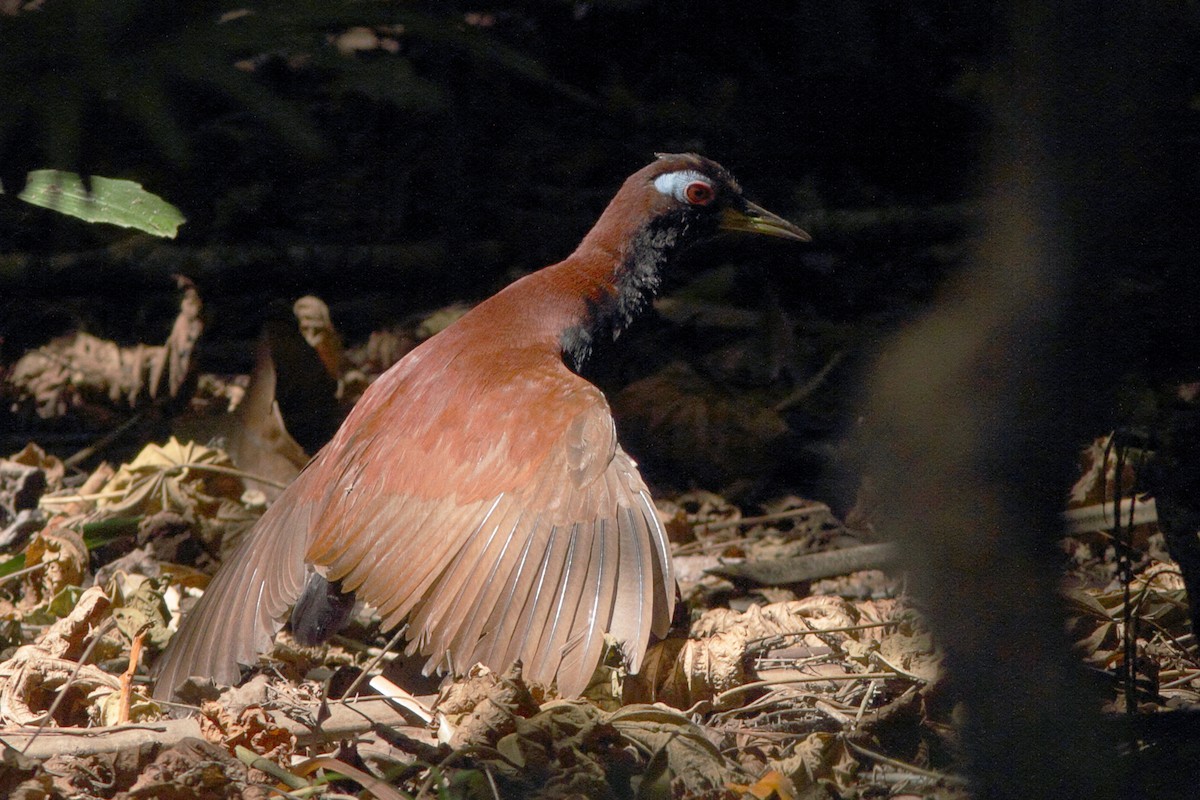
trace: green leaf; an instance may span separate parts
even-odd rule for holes
[[[136,182],[94,176],[90,177],[91,191],[85,186],[82,178],[78,174],[55,170],[38,170],[28,173],[26,186],[18,198],[35,205],[50,209],[91,222],[103,222],[136,229],[158,236],[175,238],[178,227],[186,220],[179,210],[158,196],[146,191]]]

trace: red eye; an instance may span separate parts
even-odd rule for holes
[[[684,195],[687,201],[694,205],[707,205],[714,199],[715,193],[711,185],[702,181],[693,181],[686,186],[684,190]]]

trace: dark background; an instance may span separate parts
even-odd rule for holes
[[[885,336],[926,306],[943,279],[964,261],[982,192],[991,93],[997,90],[999,6],[922,0],[896,5],[867,2],[556,2],[499,4],[294,2],[161,4],[147,0],[74,1],[1,5],[0,179],[0,369],[55,334],[76,328],[124,343],[163,341],[178,307],[172,272],[192,276],[205,299],[207,323],[198,365],[203,371],[245,371],[269,301],[318,293],[351,344],[377,328],[456,300],[478,301],[520,274],[569,254],[624,177],[662,151],[699,151],[733,170],[751,198],[809,229],[814,244],[723,241],[687,257],[675,289],[759,313],[791,334],[778,346],[762,330],[738,333],[650,320],[595,377],[611,392],[680,358],[729,398],[757,391],[767,406],[838,360],[817,392],[782,415],[789,431],[768,448],[775,463],[646,465],[658,483],[726,485],[743,466],[800,488],[837,494],[840,478],[818,478],[854,430],[858,377]],[[16,201],[27,170],[49,167],[134,180],[181,208],[188,220],[176,241],[164,243],[107,226],[86,224]],[[1164,5],[1164,25],[1176,26],[1160,95],[1136,99],[1161,110],[1165,137],[1195,177],[1197,75],[1194,18]],[[1159,307],[1163,275],[1142,273],[1120,286],[1136,303],[1139,337],[1169,339]],[[761,343],[766,374],[748,377],[725,356],[743,340]],[[14,442],[38,434],[34,420],[13,418]],[[347,30],[369,28],[366,48],[349,52]],[[1144,359],[1127,369],[1151,383],[1157,369]]]

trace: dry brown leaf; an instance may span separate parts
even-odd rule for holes
[[[155,648],[164,648],[171,635],[168,626],[171,616],[157,581],[143,575],[119,573],[111,583],[109,589],[118,602],[112,613],[118,629],[129,641],[139,634],[144,636],[146,643]]]
[[[661,752],[665,753],[667,765],[674,777],[673,788],[677,796],[693,796],[720,789],[730,777],[740,778],[718,749],[706,736],[704,730],[678,711],[661,705],[629,705],[607,715],[604,719],[627,740],[633,743],[646,755],[652,756]]]
[[[241,478],[229,473],[235,465],[223,451],[190,442],[182,443],[172,437],[164,444],[146,446],[131,463],[122,465],[116,474],[104,487],[100,507],[111,514],[138,514],[147,516],[166,510],[211,515],[219,508],[221,499],[239,500],[244,490]]]
[[[164,370],[167,376],[167,387],[170,398],[177,396],[191,369],[194,348],[203,330],[203,323],[201,318],[202,302],[195,285],[187,278],[177,275],[176,280],[183,293],[180,304],[180,309],[167,340],[163,348],[145,348],[139,344],[136,350],[139,362],[133,373],[136,381],[143,372],[140,362],[143,358],[151,362],[148,379],[150,397],[155,398],[159,391]],[[134,391],[129,398],[131,404],[135,401],[138,392]]]
[[[56,621],[39,637],[34,646],[49,657],[68,659],[78,659],[85,650],[88,638],[106,619],[112,608],[111,600],[101,587],[93,586],[83,592],[68,615]],[[102,651],[100,655],[108,655]]]
[[[62,461],[56,456],[48,454],[37,444],[30,442],[20,451],[10,456],[7,460],[15,463],[38,468],[44,473],[46,480],[46,491],[55,491],[61,487],[61,483],[65,473],[65,467]]]
[[[856,626],[861,618],[853,604],[841,598],[825,596],[815,596],[792,601],[761,606],[752,604],[744,613],[725,609],[709,609],[693,624],[691,634],[697,637],[705,637],[729,630],[742,630],[748,640],[757,640],[784,635],[791,637],[809,630],[817,633],[826,629]],[[818,647],[825,641],[815,635],[795,636],[791,641]],[[834,635],[845,636],[849,634],[841,633]]]
[[[165,374],[167,394],[175,398],[186,379],[191,366],[191,355],[202,328],[199,295],[190,283],[185,288],[180,311],[166,344],[160,346],[140,344],[126,348],[81,331],[57,338],[45,345],[26,353],[13,367],[7,378],[15,390],[18,406],[30,406],[41,418],[55,418],[74,412],[84,416],[89,423],[100,426],[110,426],[120,418],[115,412],[135,406],[143,397],[156,398],[160,392]]]
[[[926,631],[900,631],[893,632],[878,643],[878,651],[886,666],[893,667],[922,680],[928,685],[934,684],[941,676],[942,653],[935,647],[931,635]]]
[[[201,732],[206,741],[223,746],[231,754],[239,744],[263,757],[280,764],[287,764],[296,747],[295,736],[286,729],[276,725],[262,708],[257,706],[246,707],[234,716],[225,705],[210,700],[202,705],[200,719]]]
[[[704,701],[711,700],[716,694],[743,684],[752,679],[746,672],[747,640],[743,632],[733,628],[702,639],[669,639],[652,645],[640,674],[626,678],[625,702],[647,701],[660,702],[676,708],[685,709]]]
[[[847,746],[843,735],[832,733],[820,732],[811,734],[796,746],[793,755],[774,763],[772,767],[790,778],[796,796],[803,796],[806,789],[819,783],[826,783],[832,786],[839,796],[847,796],[859,767],[859,763]]]
[[[691,638],[685,641],[667,640],[652,647],[640,674],[627,679],[626,700],[652,699],[680,708],[686,708],[758,678],[751,663],[752,656],[764,650],[768,641],[777,640],[787,648],[774,654],[830,652],[830,643],[847,650],[859,649],[864,659],[873,649],[857,640],[869,642],[881,635],[874,629],[821,633],[830,629],[857,626],[862,618],[855,606],[839,597],[810,597],[804,599],[751,607],[743,613],[724,608],[709,609],[692,625]],[[847,674],[844,666],[831,664],[810,667],[807,674],[820,675],[826,670],[833,675]],[[916,666],[925,669],[924,662],[917,663],[915,655],[905,651],[903,656]]]
[[[37,506],[47,488],[48,480],[45,471],[37,466],[0,459],[0,550],[6,551],[23,542],[25,538],[43,527],[47,516]]]
[[[79,534],[70,528],[54,525],[34,536],[25,549],[26,568],[44,564],[42,568],[24,576],[22,597],[18,603],[18,608],[29,610],[47,603],[66,588],[82,585],[89,561],[87,548]]]
[[[111,602],[100,587],[91,587],[82,594],[71,613],[51,625],[34,644],[18,647],[12,658],[0,666],[0,674],[8,674],[0,686],[0,716],[4,721],[22,725],[35,724],[44,719],[57,693],[71,680],[68,697],[59,707],[54,720],[59,724],[85,724],[92,715],[92,702],[120,688],[119,681],[92,664],[79,665],[77,661],[87,649],[89,638],[95,635],[110,611]],[[119,645],[106,648],[93,648],[93,658],[111,657]],[[96,699],[90,696],[100,690],[104,690]]]
[[[676,637],[670,637],[650,644],[643,660],[641,669],[637,674],[626,676],[623,685],[623,695],[621,699],[623,704],[662,702],[677,708],[690,708],[686,677],[679,667],[679,655],[690,640]]]
[[[775,466],[780,442],[789,429],[779,412],[741,392],[735,394],[727,391],[683,362],[674,362],[655,374],[630,384],[613,397],[613,409],[618,418],[628,423],[626,446],[670,470],[670,474],[690,477],[703,485],[719,486],[736,479],[768,471]]]
[[[334,378],[340,377],[342,371],[343,347],[341,336],[333,325],[327,305],[317,297],[309,295],[301,298],[294,303],[293,310],[298,322],[301,335],[317,353],[328,374]]]
[[[214,744],[198,739],[186,739],[173,747],[163,751],[143,770],[124,797],[128,800],[227,800],[264,800],[280,796],[267,786],[250,783],[247,766]]]
[[[521,678],[519,663],[503,675],[498,675],[480,664],[472,669],[465,678],[454,682],[443,689],[434,707],[437,720],[439,741],[457,747],[494,742],[515,730],[517,719],[537,714],[538,706]]]
[[[60,691],[67,691],[66,699],[59,702],[53,721],[58,725],[73,726],[86,725],[92,718],[90,710],[93,700],[120,690],[119,679],[91,664],[80,665],[74,661],[29,655],[20,648],[10,661],[11,676],[6,679],[0,692],[0,716],[6,723],[20,725],[35,725],[43,722]],[[92,698],[98,692],[100,697]]]

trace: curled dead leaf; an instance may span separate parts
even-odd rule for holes
[[[117,421],[114,412],[136,406],[143,397],[155,398],[159,395],[165,375],[167,394],[177,396],[191,369],[192,353],[203,326],[200,318],[201,302],[195,287],[186,282],[179,312],[167,342],[162,346],[142,344],[125,347],[81,331],[60,337],[21,356],[7,377],[17,396],[17,405],[29,407],[41,418],[53,418],[80,411],[93,423],[108,426]]]
[[[731,393],[683,362],[674,362],[657,373],[628,385],[613,400],[613,410],[618,419],[629,424],[623,430],[625,445],[632,451],[638,452],[665,475],[692,479],[703,485],[719,486],[740,477],[768,472],[775,467],[781,442],[788,433],[788,426],[780,414],[764,402],[759,402],[745,392]]]
[[[759,678],[753,664],[755,656],[772,646],[784,648],[776,654],[787,659],[785,653],[808,654],[831,651],[831,643],[844,650],[860,646],[865,656],[874,649],[857,641],[872,642],[880,635],[873,629],[858,631],[833,630],[856,626],[864,617],[854,605],[840,598],[823,596],[750,607],[744,613],[722,608],[708,610],[692,625],[691,638],[685,641],[669,639],[650,647],[641,674],[627,679],[626,700],[652,699],[679,708],[687,708]],[[898,659],[920,671],[921,677],[936,673],[936,662],[929,664],[919,660],[916,645],[906,651],[898,641],[895,652]],[[842,675],[846,671],[839,667],[833,671]]]
[[[53,658],[78,659],[85,650],[89,637],[97,631],[109,615],[112,605],[111,600],[101,587],[93,586],[83,592],[68,615],[56,621],[39,637],[34,646],[46,655]]]
[[[11,662],[12,673],[0,690],[0,716],[5,722],[20,725],[38,725],[46,720],[50,709],[60,691],[67,693],[65,699],[59,702],[53,722],[60,725],[85,725],[91,716],[88,709],[94,700],[120,690],[120,680],[91,664],[81,665],[74,661],[47,657],[30,645],[30,651],[20,647]]]
[[[825,596],[815,596],[798,600],[766,605],[752,605],[744,613],[719,608],[706,611],[692,626],[692,636],[707,637],[730,629],[743,631],[748,640],[762,640],[777,636],[802,634],[806,631],[814,631],[814,635],[797,637],[796,641],[813,646],[823,645],[824,641],[815,634],[823,630],[856,626],[860,620],[860,615],[853,604],[841,598]],[[846,632],[832,635],[846,637]]]
[[[517,719],[531,716],[538,711],[538,706],[521,678],[521,669],[519,663],[501,676],[480,665],[472,669],[466,677],[445,687],[439,696],[434,708],[438,724],[438,741],[458,747],[474,744],[492,743],[515,730]]]
[[[663,703],[676,708],[689,708],[698,703],[711,700],[716,694],[754,679],[747,674],[747,640],[744,633],[735,628],[701,639],[669,639],[651,646],[641,673],[626,679],[625,701],[649,700]]]
[[[48,454],[37,444],[30,442],[20,451],[10,456],[7,460],[11,462],[39,469],[44,473],[47,491],[54,491],[60,488],[62,480],[65,474],[65,464],[56,456]]]
[[[790,778],[795,795],[802,796],[802,792],[818,784],[827,784],[840,796],[846,796],[850,791],[854,777],[859,768],[859,762],[847,746],[844,735],[819,731],[808,736],[794,748],[793,755],[774,763],[773,768]]]
[[[0,666],[0,673],[9,675],[0,681],[0,719],[18,724],[36,724],[44,720],[57,694],[70,681],[69,693],[56,712],[55,721],[59,724],[84,724],[92,715],[90,707],[92,702],[119,688],[119,680],[91,664],[79,665],[78,661],[107,618],[111,607],[109,597],[98,587],[92,587],[82,593],[70,613],[50,626],[34,644],[19,647],[10,659]],[[114,642],[112,647],[93,647],[92,656],[97,658],[113,656],[118,645]]]
[[[918,678],[928,685],[935,683],[941,674],[942,653],[935,647],[931,635],[926,630],[894,631],[878,643],[879,660],[883,666],[890,667],[901,673]]]
[[[299,325],[300,333],[310,346],[317,351],[321,361],[329,375],[336,379],[340,376],[343,353],[343,343],[340,335],[333,325],[328,307],[320,298],[310,295],[301,298],[294,303],[293,310]]]
[[[672,777],[673,796],[696,796],[719,789],[731,777],[740,777],[735,768],[723,756],[720,751],[707,737],[702,729],[677,710],[660,705],[629,705],[606,716],[606,720],[621,736],[647,755],[664,754],[667,766]]]
[[[88,551],[80,535],[70,528],[53,526],[33,536],[25,550],[26,568],[41,566],[38,570],[31,571],[23,578],[23,591],[17,608],[28,610],[47,603],[66,588],[83,584],[88,564]]]
[[[122,465],[114,477],[104,487],[100,507],[111,514],[150,515],[166,510],[212,515],[219,508],[221,499],[238,500],[244,491],[243,481],[236,474],[231,460],[223,451],[190,442],[182,443],[172,437],[163,445],[150,445],[143,449],[132,462]]]
[[[183,293],[180,303],[180,311],[173,324],[172,330],[164,346],[156,351],[151,358],[152,363],[149,375],[149,394],[152,399],[157,396],[165,370],[167,377],[167,387],[170,397],[177,396],[191,369],[193,350],[203,330],[201,315],[203,305],[196,286],[186,277],[177,275],[176,280]],[[136,399],[136,394],[130,398],[131,405]]]
[[[296,749],[295,736],[286,729],[275,724],[264,710],[258,706],[246,707],[235,715],[218,702],[210,701],[201,706],[200,726],[202,735],[207,741],[220,745],[231,753],[240,745],[276,763],[285,764]]]

